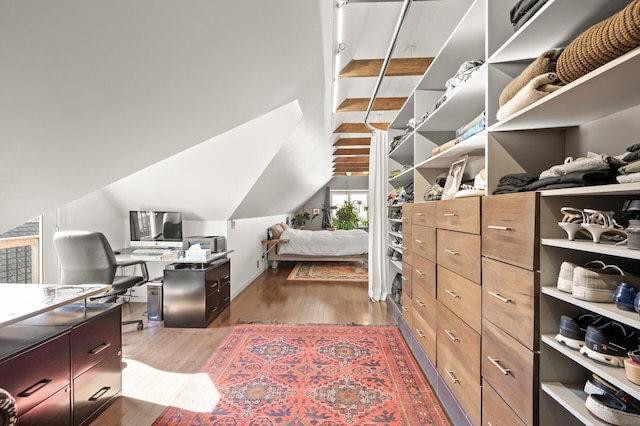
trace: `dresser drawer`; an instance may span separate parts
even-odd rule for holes
[[[74,405],[74,426],[89,423],[97,412],[101,411],[112,398],[120,393],[122,388],[121,371],[121,358],[119,354],[114,353],[95,366],[85,372],[74,380],[74,393],[73,397]]]
[[[402,244],[401,249],[402,247],[402,259],[403,263],[406,263],[410,265],[412,264],[412,240],[411,236],[405,236],[407,237],[403,237]]]
[[[26,412],[60,390],[70,386],[70,357],[69,353],[70,343],[69,333],[65,333],[5,361],[0,364],[0,377],[2,381],[2,388],[9,392],[16,400],[18,414]]]
[[[412,230],[412,213],[414,208],[414,204],[410,203],[405,203],[401,208],[402,232],[403,236],[406,234],[411,234]]]
[[[476,332],[445,306],[438,301],[438,321],[437,332],[439,345],[448,347],[455,356],[476,380],[476,384],[480,386],[480,357],[481,341],[480,334]]]
[[[416,287],[420,287],[434,298],[436,295],[436,264],[417,255],[414,259],[412,279],[412,293]]]
[[[481,277],[481,266],[480,249],[481,239],[479,235],[468,234],[464,233],[438,229],[437,234],[437,263],[458,274],[477,283],[480,283]]]
[[[420,287],[414,288],[413,309],[414,316],[420,316],[432,329],[437,330],[437,303],[436,298],[430,295]]]
[[[537,270],[539,262],[539,228],[537,219],[539,210],[539,193],[519,193],[517,194],[506,194],[483,197],[482,208],[482,251],[483,255],[530,270]]]
[[[437,227],[439,228],[469,233],[476,234],[480,234],[480,199],[483,197],[470,197],[451,200],[441,200],[436,203],[437,207],[436,218],[437,216]]]
[[[413,225],[425,226],[432,227],[436,227],[436,201],[428,201],[430,202],[418,203],[414,204],[414,207],[412,213],[412,221]]]
[[[501,425],[516,426],[526,426],[524,422],[516,415],[506,403],[488,383],[484,380],[482,390],[482,409],[483,425],[490,425],[497,426]]]
[[[482,263],[483,316],[496,325],[530,350],[538,350],[538,328],[535,318],[535,314],[538,310],[539,296],[539,273],[523,269],[487,258],[483,258]]]
[[[417,341],[432,363],[435,366],[437,362],[437,349],[436,345],[437,341],[437,337],[436,330],[428,325],[421,316],[415,315],[415,311],[414,311],[412,331]]]
[[[442,267],[438,267],[438,278],[437,299],[451,311],[455,313],[459,317],[477,333],[481,333],[482,299],[482,289],[480,285],[457,274]]]
[[[402,317],[410,330],[413,330],[412,326],[413,322],[412,305],[413,301],[411,297],[408,296],[403,292],[401,299],[401,304],[400,308]]]
[[[26,413],[19,413],[17,425],[24,426],[68,426],[72,424],[71,417],[71,391],[70,386],[60,390],[53,395],[37,405]]]
[[[71,336],[72,360],[72,375],[75,377],[93,366],[104,359],[111,354],[121,351],[121,306],[117,305],[113,308],[73,329]]]
[[[527,424],[533,424],[534,417],[538,410],[538,354],[529,350],[486,319],[483,319],[482,350],[482,371],[484,379],[488,382],[521,419]]]
[[[402,269],[402,273],[401,277],[402,283],[402,292],[403,296],[408,296],[406,297],[412,298],[412,281],[413,267],[409,264],[403,260]]]
[[[412,249],[413,255],[417,255],[432,261],[436,262],[436,230],[435,228],[420,226],[415,226],[412,235]]]
[[[481,391],[480,380],[475,373],[470,372],[467,366],[461,363],[450,346],[441,344],[440,335],[438,335],[437,365],[437,369],[441,376],[443,381],[456,397],[456,399],[474,425],[480,425],[481,419]]]

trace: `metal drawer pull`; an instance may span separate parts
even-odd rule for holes
[[[488,225],[487,228],[490,229],[497,230],[508,231],[512,229],[510,227],[502,226]]]
[[[409,312],[409,309],[404,306],[402,306],[402,310],[405,312]]]
[[[111,343],[105,342],[88,351],[89,354],[97,354],[111,346]]]
[[[97,392],[89,398],[89,401],[96,401],[110,390],[111,387],[103,387]]]
[[[422,337],[422,339],[426,337],[426,336],[421,330],[417,329],[416,328],[416,332],[421,339]]]
[[[419,275],[423,275],[423,276],[425,275],[424,271],[416,269],[416,271]]]
[[[416,302],[419,306],[424,308],[425,306],[426,308],[426,304],[425,304],[419,300],[417,299],[416,298]]]
[[[494,359],[489,356],[486,357],[505,375],[507,375],[509,374],[511,370],[503,368],[499,363],[500,363],[500,360],[498,359]]]
[[[402,246],[403,251],[404,250],[408,250],[409,249],[405,246]]]
[[[457,213],[444,213],[443,216],[448,217],[456,217],[457,215]]]
[[[450,379],[451,379],[453,383],[457,383],[461,382],[454,376],[453,372],[447,369],[445,369],[445,371],[448,375]]]
[[[445,249],[445,252],[452,255],[459,255],[459,252],[453,250],[447,249]]]
[[[509,303],[513,300],[512,299],[503,297],[499,293],[495,293],[490,291],[487,293],[492,296],[505,303]]]
[[[415,213],[416,216],[425,216],[425,213],[419,212]]]
[[[408,279],[403,276],[400,278],[404,281],[408,281]]]
[[[424,241],[416,239],[415,242],[419,244],[424,244]]]
[[[444,291],[452,297],[455,298],[459,298],[459,296],[454,292],[448,289],[444,289],[446,290]]]
[[[453,334],[454,333],[446,329],[444,329],[445,332],[450,339],[455,342],[458,341],[460,341],[460,339]]]
[[[53,381],[52,379],[43,379],[18,394],[19,397],[28,397],[34,394],[40,390]]]

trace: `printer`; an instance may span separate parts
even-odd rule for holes
[[[213,253],[218,253],[226,251],[226,238],[223,236],[190,236],[186,238],[185,244],[185,249],[188,250],[192,245],[199,244],[202,249],[209,249]]]

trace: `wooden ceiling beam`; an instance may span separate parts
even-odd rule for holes
[[[361,171],[359,171],[354,172],[349,172],[350,174],[350,176],[367,176],[368,174],[368,172]],[[337,172],[337,171],[333,173],[333,176],[347,176],[347,172]]]
[[[362,138],[340,138],[334,142],[333,146],[336,147],[363,146],[369,146],[371,139],[368,137],[364,137]]]
[[[336,156],[344,156],[363,155],[367,155],[367,157],[370,153],[370,149],[368,148],[339,148],[334,151],[333,155]]]
[[[341,123],[334,131],[334,133],[371,133],[371,130],[363,123]],[[383,123],[368,123],[372,126],[380,130],[387,131],[390,124],[388,121]]]
[[[418,76],[423,75],[434,59],[433,57],[424,57],[422,58],[392,58],[389,62],[385,76]],[[355,59],[346,64],[340,72],[339,77],[342,78],[367,77],[379,77],[384,60],[382,59]]]
[[[376,99],[373,104],[372,111],[391,111],[400,110],[407,100],[407,97],[382,97]],[[346,98],[337,108],[337,112],[352,112],[367,111],[370,102],[370,98]]]
[[[335,172],[339,172],[350,171],[354,172],[359,171],[368,171],[369,169],[369,167],[336,167],[332,170]]]

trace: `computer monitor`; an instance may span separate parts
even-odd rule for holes
[[[152,247],[175,248],[183,248],[182,215],[180,212],[159,211],[139,211],[129,211],[130,237],[130,245],[133,247]]]

